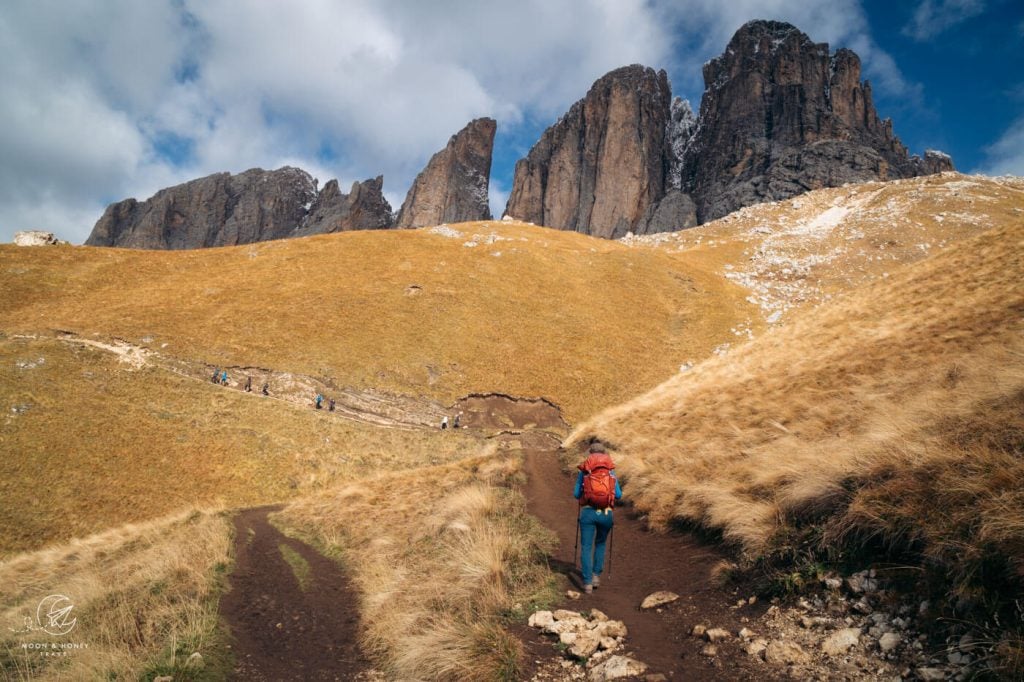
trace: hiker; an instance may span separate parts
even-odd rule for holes
[[[449,419],[447,415],[444,415],[441,421],[440,428],[442,430],[444,430],[448,428],[449,423]]]
[[[221,382],[224,386],[228,385],[228,375],[225,369],[221,374]]]
[[[319,410],[322,409],[323,397],[322,395],[318,393],[315,399],[315,409]]]
[[[460,420],[462,413],[460,412],[454,417],[453,424],[453,428],[456,429],[460,428]]]
[[[252,388],[252,379],[251,375],[246,377],[247,378],[244,389],[247,392],[251,392]]]
[[[261,391],[263,396],[269,396],[269,384],[265,382],[262,387]]]
[[[331,412],[335,411],[335,400],[332,396],[332,398],[330,398],[328,404],[328,408]]]
[[[219,384],[219,380],[220,370],[219,368],[215,368],[211,380],[212,383]]]
[[[578,518],[581,550],[581,569],[584,592],[589,594],[600,585],[600,578],[604,565],[606,541],[613,526],[613,509],[615,501],[621,498],[621,489],[614,472],[615,465],[601,443],[595,442],[589,446],[589,456],[578,466],[579,472],[575,485],[574,496],[581,504]]]

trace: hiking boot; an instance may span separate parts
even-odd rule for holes
[[[585,594],[591,594],[593,591],[593,585],[591,584],[586,584],[583,586],[583,590]]]
[[[592,584],[593,588],[597,588],[600,587],[600,579],[599,575],[594,575],[592,580]]]

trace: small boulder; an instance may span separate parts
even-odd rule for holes
[[[714,657],[718,655],[718,647],[714,644],[708,643],[700,650],[700,654],[707,657]]]
[[[568,651],[570,655],[579,659],[585,659],[591,657],[598,649],[602,639],[591,632],[583,632],[576,635],[573,642],[569,645]]]
[[[609,637],[604,637],[600,639],[599,648],[603,650],[612,651],[619,647],[619,642],[615,638]]]
[[[691,631],[691,636],[700,638],[704,636],[707,630],[706,626],[702,624],[696,624]]]
[[[44,246],[61,244],[62,242],[56,238],[54,234],[49,232],[33,230],[27,231],[20,231],[14,234],[14,244],[18,246]]]
[[[881,651],[886,652],[890,652],[897,648],[902,641],[900,635],[892,632],[882,634],[878,642]]]
[[[781,641],[773,641],[766,646],[764,659],[769,663],[779,665],[790,665],[805,664],[810,660],[810,656],[797,644],[793,642]]]
[[[153,682],[174,682],[173,676],[158,676],[153,678]]]
[[[738,632],[738,637],[744,640],[750,640],[754,635],[753,631],[745,627]]]
[[[553,617],[556,621],[576,619],[583,617],[579,612],[562,609],[560,609],[553,612]]]
[[[756,658],[763,659],[765,651],[768,645],[767,639],[762,638],[758,638],[744,645],[743,650],[749,655]]]
[[[643,609],[652,609],[675,601],[679,599],[679,595],[675,593],[667,591],[658,591],[647,596],[642,602],[640,608]]]
[[[706,631],[704,637],[710,642],[714,643],[728,639],[732,637],[732,635],[729,631],[722,628],[711,628]]]
[[[822,650],[826,655],[833,656],[841,655],[845,653],[859,642],[861,633],[861,629],[857,628],[845,628],[835,632],[824,641],[822,645]]]
[[[552,612],[544,610],[545,611],[538,611],[530,615],[528,622],[530,627],[542,628],[546,628],[554,624],[554,618]]]
[[[592,608],[589,613],[591,620],[596,621],[603,622],[609,620],[608,616],[601,611],[595,608]]]
[[[916,669],[916,673],[921,680],[930,681],[938,681],[945,680],[947,676],[945,671],[940,668],[922,667]]]
[[[592,624],[592,628],[594,632],[598,633],[599,637],[626,637],[628,632],[627,628],[622,621],[613,620],[609,620]]]
[[[616,655],[591,669],[588,676],[590,682],[605,682],[644,674],[648,667],[645,663],[626,656]]]
[[[571,589],[566,591],[566,597],[571,600],[579,600],[582,596],[580,592]]]

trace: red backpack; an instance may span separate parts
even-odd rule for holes
[[[584,473],[583,484],[583,492],[580,499],[581,505],[589,505],[597,509],[605,509],[614,507],[616,482],[612,474],[615,466],[610,456],[605,453],[593,453],[577,468]]]

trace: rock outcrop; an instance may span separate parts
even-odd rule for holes
[[[927,151],[924,157],[911,156],[893,132],[891,120],[880,120],[873,106],[870,83],[860,81],[860,59],[847,48],[831,54],[826,43],[814,43],[791,24],[753,20],[738,30],[723,54],[704,66],[705,89],[698,118],[694,117],[687,101],[672,99],[666,75],[638,65],[617,69],[598,80],[584,98],[542,135],[527,157],[518,162],[506,214],[520,220],[607,237],[675,230],[710,221],[747,205],[784,199],[810,190],[869,180],[902,178],[953,170],[952,160],[940,152]]]
[[[360,182],[354,182],[348,195],[341,194],[337,180],[332,179],[324,186],[311,206],[308,214],[292,236],[304,236],[353,230],[385,229],[391,227],[392,220],[391,207],[383,195],[383,175]]]
[[[671,99],[667,74],[637,64],[610,72],[594,83],[586,97],[575,103],[559,121],[545,132],[526,157],[517,162],[506,214],[523,221],[610,238],[623,236],[628,231],[645,232],[648,223],[664,224],[664,216],[657,215],[656,202],[666,194],[671,148],[669,129]]]
[[[162,190],[145,202],[129,199],[110,205],[95,226],[86,244],[94,246],[112,246],[151,249],[185,249],[242,244],[287,237],[300,225],[317,196],[316,184],[309,174],[297,168],[285,167],[274,171],[252,169],[239,174],[219,173]]]
[[[408,193],[395,222],[396,228],[411,228],[455,222],[489,220],[488,191],[496,122],[489,118],[479,118],[472,121],[450,139],[446,147],[432,157],[425,168],[417,177]]]
[[[54,234],[49,232],[34,230],[16,232],[14,236],[13,243],[18,246],[36,246],[59,245],[69,243],[56,238]]]
[[[219,173],[162,190],[145,202],[129,199],[110,205],[95,226],[86,245],[154,249],[185,249],[231,245],[344,230],[389,227],[391,223],[391,208],[381,193],[382,177],[355,184],[348,196],[340,193],[337,181],[332,180],[318,193],[316,181],[305,171],[290,166],[271,171],[252,169],[239,174]]]

